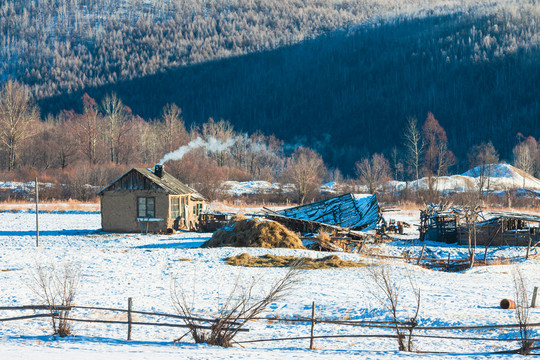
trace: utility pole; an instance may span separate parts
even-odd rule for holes
[[[39,247],[39,210],[38,205],[39,201],[38,188],[38,180],[36,176],[35,183],[35,192],[36,218],[36,247]]]

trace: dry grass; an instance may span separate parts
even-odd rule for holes
[[[303,249],[305,248],[297,234],[289,230],[279,223],[272,221],[263,221],[256,218],[251,220],[245,219],[232,223],[227,227],[219,230],[214,233],[211,239],[204,243],[201,247],[250,247],[273,248],[282,248]]]
[[[252,267],[286,267],[298,264],[299,269],[326,269],[339,268],[362,267],[368,266],[366,264],[347,260],[343,260],[336,255],[332,255],[317,259],[306,257],[282,256],[269,254],[257,257],[244,253],[237,256],[229,257],[224,260],[230,265]]]
[[[47,201],[39,203],[39,210],[44,212],[61,211],[100,211],[100,204],[97,202],[83,202],[76,200],[70,199],[65,201],[60,202],[54,201]],[[0,203],[0,209],[5,210],[35,210],[35,202],[9,200]]]
[[[409,211],[418,212],[425,207],[423,204],[420,204],[416,202],[410,201],[403,201],[399,203],[399,205],[395,207],[397,208],[404,211]]]

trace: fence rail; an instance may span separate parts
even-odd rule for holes
[[[520,324],[497,324],[462,326],[419,326],[415,323],[407,322],[356,320],[339,320],[319,318],[315,318],[315,305],[313,301],[310,317],[297,317],[293,318],[277,317],[257,317],[249,319],[256,321],[269,321],[309,325],[309,335],[283,338],[271,338],[234,341],[238,344],[287,341],[296,340],[310,340],[309,348],[314,349],[314,339],[361,338],[381,338],[396,339],[399,335],[386,333],[360,334],[315,335],[315,324],[326,324],[342,326],[359,327],[372,329],[407,330],[413,329],[415,338],[425,338],[447,340],[460,340],[484,342],[523,342],[521,338],[488,337],[443,335],[434,335],[417,332],[470,330],[487,329],[511,329],[520,328]],[[190,317],[160,312],[138,311],[132,309],[132,299],[128,298],[128,309],[92,306],[81,306],[77,305],[69,306],[26,305],[18,306],[1,306],[0,310],[17,311],[31,310],[35,311],[42,310],[49,311],[49,313],[44,313],[4,318],[0,318],[0,322],[16,321],[59,316],[58,311],[87,310],[95,310],[127,313],[127,320],[106,320],[63,316],[64,320],[76,322],[127,325],[128,329],[127,340],[131,340],[131,326],[149,326],[162,327],[212,329],[212,324],[217,322],[221,319],[202,317]],[[132,314],[193,321],[201,323],[207,323],[210,325],[193,325],[186,323],[172,323],[133,321]],[[250,332],[245,328],[234,328],[235,323],[231,323],[231,330],[242,332]],[[517,349],[508,351],[490,352],[490,354],[519,352]],[[540,323],[526,324],[530,329],[540,327]],[[527,340],[534,343],[540,342],[540,338],[532,338]],[[540,347],[531,347],[530,350],[538,350]],[[440,352],[431,352],[421,351],[425,353],[442,353]],[[237,321],[248,320],[241,318]]]

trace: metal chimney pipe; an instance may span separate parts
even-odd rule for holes
[[[154,170],[154,174],[160,178],[163,176],[163,165],[157,164],[156,163]]]

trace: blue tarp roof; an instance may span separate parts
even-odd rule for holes
[[[291,218],[302,220],[306,220],[356,230],[368,230],[375,227],[380,217],[380,213],[376,195],[354,194],[349,193],[341,196],[300,206],[278,211],[280,215]]]

